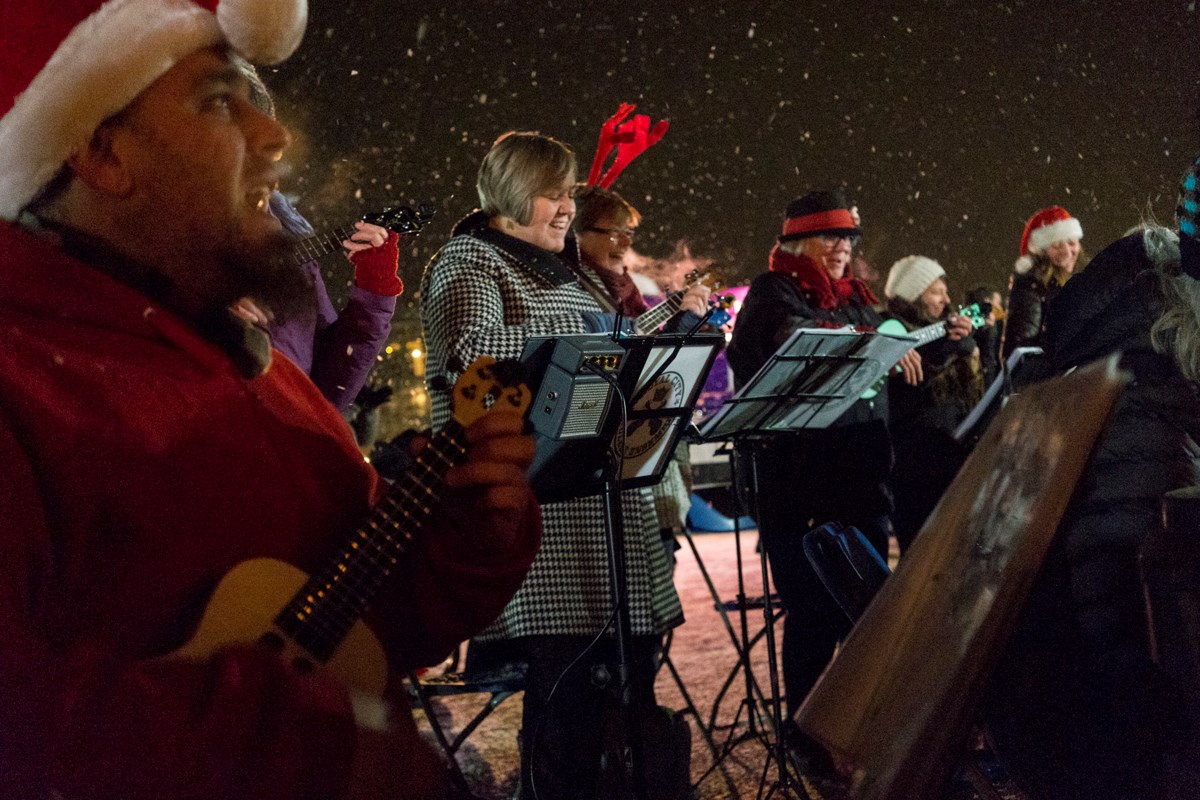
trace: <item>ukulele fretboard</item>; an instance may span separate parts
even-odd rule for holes
[[[466,452],[465,433],[461,425],[452,420],[443,430],[436,434],[405,476],[394,484],[332,565],[311,578],[276,618],[275,625],[320,662],[328,659],[371,602],[406,550],[415,533],[430,517],[446,472],[462,460]]]
[[[644,312],[635,319],[634,326],[638,334],[653,332],[677,313],[687,290],[674,291],[660,303]]]
[[[296,263],[306,263],[315,259],[342,248],[342,241],[350,238],[358,230],[353,228],[338,228],[326,233],[312,236],[295,243],[294,248]]]

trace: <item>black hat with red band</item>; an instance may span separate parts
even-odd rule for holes
[[[777,238],[780,243],[823,234],[858,236],[862,233],[844,193],[840,190],[820,190],[809,192],[788,204],[782,234]]]

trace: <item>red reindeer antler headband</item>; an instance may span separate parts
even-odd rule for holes
[[[597,185],[608,190],[619,174],[643,152],[662,138],[669,126],[669,121],[665,119],[659,121],[651,130],[648,115],[638,115],[622,123],[623,119],[637,108],[634,104],[622,103],[617,112],[602,125],[596,153],[587,180],[587,185]],[[613,163],[601,178],[603,164],[614,147],[618,150]]]

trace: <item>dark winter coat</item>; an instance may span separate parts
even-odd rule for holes
[[[1121,350],[1123,367],[1133,376],[1093,454],[1049,552],[1007,656],[998,672],[993,699],[1003,711],[992,718],[998,741],[1036,798],[1160,798],[1160,754],[1182,734],[1174,730],[1173,703],[1150,656],[1137,560],[1138,547],[1159,524],[1159,498],[1168,490],[1200,483],[1200,394],[1168,357],[1153,351],[1148,332],[1163,307],[1159,278],[1138,234],[1119,240],[1097,256],[1086,271],[1068,283],[1049,307],[1046,332],[1049,355],[1058,373]]]
[[[1047,306],[1054,298],[1062,287],[1053,276],[1045,281],[1029,272],[1014,274],[1009,298],[1002,352],[1002,357],[1006,359],[1015,348],[1026,346],[1042,346]]]
[[[980,368],[985,387],[991,384],[1000,371],[1000,328],[995,324],[987,324],[975,330],[972,337],[975,341],[979,349]]]
[[[744,385],[796,329],[803,328],[839,328],[849,325],[869,330],[874,329],[883,321],[883,317],[867,300],[857,293],[846,303],[835,308],[822,308],[800,284],[787,273],[768,272],[759,276],[752,282],[738,315],[738,321],[727,350],[727,356],[737,388]],[[861,401],[850,408],[837,424],[842,425],[887,418],[886,393],[881,393],[872,401]]]
[[[899,428],[918,428],[950,434],[967,415],[982,395],[981,378],[978,362],[972,355],[976,348],[976,340],[969,336],[955,342],[944,337],[918,348],[922,360],[923,380],[916,386],[908,385],[899,374],[889,380],[889,415],[893,431]],[[930,324],[919,320],[913,307],[893,299],[889,303],[887,316],[901,322],[909,332]]]
[[[897,374],[889,379],[890,428],[895,456],[895,467],[892,478],[896,506],[893,518],[896,534],[902,549],[907,548],[961,466],[967,452],[953,438],[954,431],[982,396],[982,381],[978,361],[973,354],[976,348],[975,340],[969,336],[955,342],[944,336],[917,349],[922,359],[923,380],[914,387]],[[919,320],[914,306],[894,298],[889,303],[889,315],[911,331],[928,324]]]
[[[886,483],[891,467],[891,446],[886,427],[887,407],[885,390],[873,399],[856,402],[833,427],[826,430],[774,436],[764,460],[771,465],[771,485],[788,485],[792,491],[763,499],[785,505],[801,517],[796,524],[805,525],[810,517],[820,523],[850,514],[883,515],[891,513],[891,495]],[[746,295],[727,352],[737,387],[744,385],[797,328],[835,328],[851,325],[872,329],[882,322],[881,316],[857,288],[849,299],[831,307],[826,295],[811,289],[790,272],[770,271],[755,278]],[[795,256],[817,271],[821,268],[802,256]],[[814,281],[821,276],[813,271]]]
[[[872,400],[860,400],[831,428],[773,435],[756,448],[749,442],[739,442],[737,464],[755,464],[755,470],[738,469],[743,480],[752,471],[755,503],[752,509],[771,568],[773,582],[785,610],[781,662],[790,715],[815,683],[847,629],[846,621],[801,548],[806,532],[830,521],[858,527],[881,552],[886,552],[892,500],[887,482],[891,467],[891,446],[886,423],[886,389]],[[852,279],[834,283],[823,268],[804,256],[790,254],[777,248],[771,255],[771,271],[756,278],[748,290],[727,352],[737,385],[741,388],[797,328],[838,328],[848,325],[876,328],[882,321],[868,288]]]

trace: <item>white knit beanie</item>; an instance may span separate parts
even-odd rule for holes
[[[897,297],[910,303],[915,302],[934,281],[945,276],[945,270],[934,260],[920,255],[910,255],[899,260],[893,264],[889,271],[884,291],[886,298]]]

